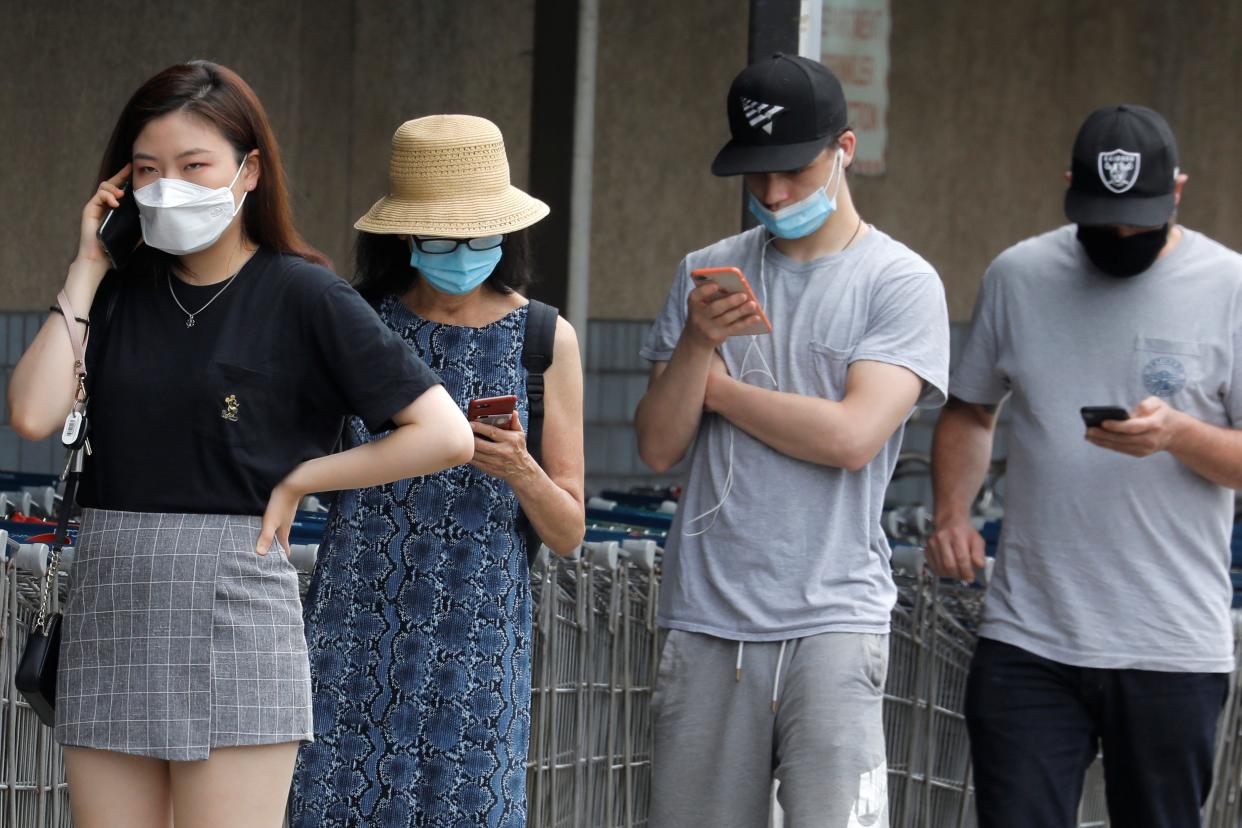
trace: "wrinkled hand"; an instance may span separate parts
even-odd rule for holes
[[[719,351],[713,351],[711,357],[704,400],[704,410],[713,413],[718,412],[717,401],[717,395],[723,384],[732,381],[727,366]]]
[[[928,541],[925,551],[928,565],[937,576],[973,582],[975,578],[975,570],[985,567],[985,541],[967,516],[951,520],[939,526]]]
[[[1087,428],[1086,439],[1094,445],[1136,457],[1145,457],[1169,449],[1179,435],[1184,415],[1159,397],[1151,396],[1142,401],[1132,410],[1130,419],[1121,421],[1111,420],[1103,422],[1100,427]]]
[[[517,479],[532,472],[537,467],[527,449],[526,436],[516,412],[511,415],[510,426],[507,430],[476,421],[469,423],[475,434],[475,452],[470,464],[486,473],[512,483]]]
[[[688,315],[685,332],[702,346],[716,348],[732,335],[739,334],[747,327],[758,320],[757,307],[744,293],[727,293],[711,282],[706,282],[690,292],[687,299]]]
[[[289,535],[302,495],[297,492],[284,481],[275,487],[270,496],[262,521],[262,527],[256,546],[256,554],[266,555],[271,548],[274,541],[278,542],[282,552],[288,556],[290,547]]]

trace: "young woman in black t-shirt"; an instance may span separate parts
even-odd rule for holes
[[[261,105],[245,82],[225,67],[198,62],[170,67],[143,85],[124,108],[104,157],[99,188],[83,210],[78,251],[63,288],[78,317],[90,311],[87,357],[91,454],[87,457],[80,500],[84,510],[62,635],[56,734],[63,745],[76,826],[279,826],[298,743],[312,737],[309,674],[295,572],[284,553],[297,503],[305,493],[375,485],[462,464],[473,456],[473,432],[438,380],[295,232],[278,152]],[[82,336],[84,325],[53,315],[14,369],[9,388],[11,423],[24,438],[43,439],[61,429],[77,388],[69,329]],[[102,218],[126,196],[137,199],[145,242],[124,270],[112,271],[95,237]],[[371,430],[392,429],[383,439],[329,457],[346,415],[358,415]]]

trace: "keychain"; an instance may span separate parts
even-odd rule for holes
[[[85,446],[88,454],[90,453],[89,442],[87,438],[87,433],[85,381],[85,374],[80,374],[78,378],[78,388],[73,406],[66,419],[61,436],[61,441],[67,450],[75,450]]]

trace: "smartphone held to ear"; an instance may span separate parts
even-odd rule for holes
[[[1098,427],[1105,421],[1111,420],[1116,421],[1123,421],[1129,419],[1129,415],[1126,409],[1115,406],[1087,406],[1080,409],[1081,418],[1087,428]]]
[[[513,395],[488,398],[480,398],[472,400],[468,403],[467,418],[471,422],[478,421],[498,428],[510,430],[512,422],[512,415],[516,408],[517,398]]]
[[[119,200],[120,206],[109,211],[102,221],[97,232],[97,237],[113,268],[119,270],[125,266],[131,255],[143,238],[138,207],[128,183],[123,186],[124,191]]]
[[[735,267],[717,267],[692,270],[690,276],[700,286],[709,282],[713,283],[725,294],[743,293],[755,306],[758,319],[742,330],[736,335],[752,335],[769,334],[772,330],[771,324],[759,303],[753,290],[740,270]]]

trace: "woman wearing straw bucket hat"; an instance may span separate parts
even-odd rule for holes
[[[522,297],[529,281],[526,229],[547,215],[548,206],[511,185],[501,131],[488,120],[466,115],[436,115],[406,122],[394,134],[389,168],[390,190],[356,224],[356,286],[381,316],[438,375],[463,411],[477,400],[513,397],[513,414],[473,422],[476,450],[472,463],[399,483],[342,493],[333,508],[305,611],[314,687],[316,743],[300,754],[290,812],[292,826],[520,826],[525,824],[525,763],[529,738],[531,626],[527,545],[536,533],[553,552],[569,553],[584,535],[582,377],[575,332],[554,310]],[[539,337],[536,316],[544,320],[551,364],[543,374],[542,417],[538,417],[539,396],[522,357]],[[375,439],[355,421],[345,435],[350,446]],[[542,454],[537,463],[526,440],[542,424]]]

